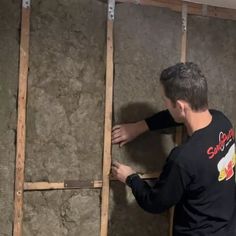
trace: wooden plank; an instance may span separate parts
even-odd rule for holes
[[[188,14],[193,15],[205,16],[223,19],[234,20],[236,20],[236,10],[234,9],[222,8],[220,7],[208,6],[207,14],[204,14],[204,13],[203,9],[205,4],[200,4],[187,2],[188,10]],[[117,2],[124,3],[130,3],[142,5],[153,6],[167,8],[173,11],[180,12],[182,11],[182,2],[184,1],[178,0],[117,0]]]
[[[24,185],[24,191],[41,190],[56,190],[65,189],[64,184],[64,182],[57,183],[43,182],[25,182]]]
[[[111,164],[111,142],[112,120],[112,115],[113,93],[113,27],[115,7],[115,0],[109,0],[108,4],[107,17],[107,46],[106,69],[106,85],[105,108],[105,113],[104,134],[104,138],[103,161],[103,181],[102,192],[101,215],[101,219],[100,236],[107,236],[108,230],[109,205],[109,192],[110,186],[109,179]]]
[[[98,181],[85,181],[73,180],[74,183],[72,184],[74,185],[68,185],[68,181],[67,181],[63,182],[25,182],[24,185],[24,190],[27,191],[47,190],[53,190],[80,189],[91,189],[102,188],[102,181],[96,180]],[[69,181],[69,182],[73,182],[72,181]]]
[[[187,52],[187,22],[188,8],[187,3],[183,3],[182,8],[182,28],[181,45],[181,62],[185,63],[186,62]],[[177,127],[176,130],[175,141],[176,145],[180,145],[182,141],[182,137],[183,129],[182,127]]]
[[[103,182],[102,180],[89,180],[85,181],[77,180],[70,180],[68,181],[52,183],[54,182],[25,182],[24,185],[24,190],[27,191],[47,190],[53,190],[80,189],[93,189],[102,188]],[[154,172],[156,173],[143,174],[139,174],[141,178],[146,180],[150,179],[154,179],[158,178],[160,174],[159,172]],[[110,181],[117,181],[116,179],[112,178],[110,178]]]
[[[184,2],[182,5],[182,28],[181,47],[181,62],[185,63],[186,62],[187,52],[187,20],[188,8],[187,3]],[[178,127],[177,129],[176,127],[175,141],[176,145],[180,145],[182,142],[183,129],[182,127]],[[174,209],[174,207],[172,207],[169,212],[170,216],[169,220],[169,235],[172,236],[173,228]]]
[[[13,234],[15,236],[21,236],[22,234],[23,205],[24,174],[25,149],[26,117],[26,106],[27,86],[28,74],[29,52],[29,43],[30,21],[30,0],[27,1],[23,0],[22,3],[22,7],[21,30],[20,54],[19,75],[18,101],[18,109],[17,132],[16,155],[15,185],[14,213],[14,217]]]
[[[173,226],[174,212],[175,207],[171,207],[169,210],[169,236],[172,236],[173,234]]]
[[[185,3],[183,3],[182,12],[182,32],[181,49],[181,62],[185,63],[186,62],[187,50],[187,4]]]
[[[234,0],[213,0],[215,1],[209,0],[186,0],[187,2],[191,2],[201,4],[206,4],[210,6],[221,7],[221,8],[236,9],[236,1]]]

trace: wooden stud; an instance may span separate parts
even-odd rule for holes
[[[183,2],[182,9],[182,31],[181,50],[181,62],[185,63],[186,62],[187,52],[187,20],[188,8],[187,3]],[[180,145],[182,143],[183,129],[182,127],[177,127],[176,130],[175,139],[175,143],[176,145]],[[170,210],[169,215],[170,213],[169,230],[169,235],[172,236],[173,228],[174,209],[174,207],[173,206]]]
[[[188,7],[188,14],[195,15],[212,17],[216,18],[232,20],[236,20],[236,10],[234,9],[222,8],[220,7],[208,6],[207,15],[203,14],[202,8],[202,4],[192,3],[187,2],[189,3],[186,3]],[[173,11],[181,12],[182,10],[182,0],[117,0],[117,2],[124,3],[130,3],[143,5],[152,6],[162,7],[167,8]]]
[[[186,51],[187,47],[187,4],[185,3],[183,3],[182,10],[182,32],[181,49],[181,62],[185,63],[186,61],[187,53],[187,49]]]
[[[25,150],[25,144],[26,122],[26,106],[27,86],[28,74],[29,52],[29,42],[30,20],[30,0],[22,0],[22,7],[21,30],[20,54],[19,75],[18,101],[18,109],[17,132],[16,155],[15,185],[14,213],[14,217],[13,234],[15,236],[21,236],[22,234],[23,205],[24,177],[24,172]]]
[[[107,46],[106,69],[106,87],[105,108],[105,112],[104,135],[104,139],[103,162],[103,179],[102,192],[101,215],[101,221],[100,236],[107,236],[108,230],[109,203],[109,188],[110,186],[109,179],[111,164],[111,142],[112,120],[112,115],[113,93],[113,26],[114,18],[115,4],[115,0],[109,0],[108,4],[107,27]]]
[[[236,1],[234,0],[225,0],[227,1],[219,0],[213,0],[215,1],[209,0],[185,0],[186,2],[190,2],[200,4],[205,4],[211,6],[224,8],[231,9],[236,9]]]
[[[18,100],[18,114],[17,137],[16,166],[15,196],[14,227],[14,236],[21,236],[23,212],[23,190],[41,190],[79,188],[86,188],[86,184],[80,182],[81,186],[79,186],[79,181],[76,186],[67,187],[65,182],[61,183],[50,183],[46,182],[30,183],[24,183],[24,171],[25,149],[25,132],[26,102],[27,88],[29,49],[30,4],[30,0],[22,0],[22,7],[21,39],[20,54],[19,91]],[[107,57],[106,80],[106,91],[105,114],[104,137],[103,177],[103,181],[90,181],[90,188],[102,188],[101,226],[101,236],[107,236],[108,226],[109,193],[109,177],[111,161],[111,137],[112,115],[113,73],[113,28],[114,12],[112,18],[110,13],[110,17],[108,17],[107,28]],[[182,33],[181,62],[186,62],[186,51],[187,35],[186,31],[187,21],[187,5],[189,14],[203,15],[202,9],[199,4],[185,3],[182,6],[182,2],[178,0],[171,1],[165,0],[160,1],[154,0],[119,0],[119,2],[123,2],[136,3],[144,5],[150,5],[168,8],[175,11],[182,11],[182,18],[183,22]],[[236,20],[236,11],[229,9],[223,9],[216,7],[208,7],[208,11],[203,13],[204,15],[226,19],[231,19]],[[177,132],[176,137],[176,143],[181,144],[181,132]],[[172,235],[172,230],[173,222],[171,219],[170,224],[170,235]],[[146,178],[158,177],[153,175],[151,176],[146,176]],[[170,213],[173,217],[173,208]],[[109,3],[108,12],[111,11]],[[116,2],[113,0],[109,0],[109,2]]]
[[[187,21],[188,7],[186,2],[184,2],[182,6],[182,31],[181,48],[181,62],[185,63],[186,62],[187,52]],[[182,141],[183,132],[183,128],[181,127],[177,127],[176,130],[175,141],[176,145],[180,145]]]
[[[57,183],[49,182],[25,182],[24,185],[24,190],[27,191],[47,190],[57,190],[64,189],[62,190],[71,189],[93,189],[102,188],[103,182],[100,180],[96,180],[88,181],[90,180],[85,181],[77,180],[69,180],[71,181],[66,181]],[[145,180],[151,179],[155,179],[159,177],[160,173],[158,172],[154,173],[146,174],[139,174],[142,179],[147,179]],[[112,181],[116,181],[116,179],[112,178],[109,179]]]
[[[24,191],[28,191],[45,190],[58,190],[66,188],[64,186],[64,182],[60,183],[56,183],[42,182],[25,182],[24,185]]]
[[[175,207],[171,207],[169,210],[169,236],[172,236],[173,234],[173,225],[174,211]]]
[[[80,189],[92,189],[101,188],[102,186],[102,181],[79,181],[74,180],[73,183],[74,181],[73,185],[67,185],[67,181],[63,182],[33,182],[35,183],[29,182],[25,182],[24,185],[24,190],[27,191],[47,190],[53,190]]]

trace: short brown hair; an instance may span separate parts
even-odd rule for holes
[[[165,94],[167,98],[171,100],[174,105],[177,100],[183,100],[189,103],[190,107],[195,111],[204,110],[208,108],[208,89],[207,82],[205,77],[198,66],[190,61],[186,63],[179,63],[166,69],[162,71],[160,78],[161,84],[163,85]]]

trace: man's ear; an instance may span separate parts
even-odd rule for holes
[[[176,108],[177,108],[180,115],[180,116],[185,117],[185,111],[186,105],[185,101],[179,100],[177,100],[176,103]]]
[[[181,114],[183,114],[185,110],[185,102],[181,100],[177,100],[176,103],[176,107]]]

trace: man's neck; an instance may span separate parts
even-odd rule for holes
[[[208,109],[204,111],[197,111],[199,112],[193,111],[189,111],[187,115],[186,120],[184,123],[187,129],[188,135],[191,136],[194,132],[198,130],[206,127],[210,124],[212,120],[212,116],[209,111]]]

